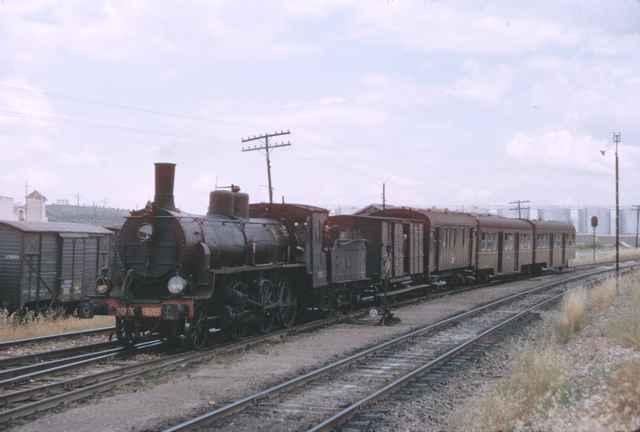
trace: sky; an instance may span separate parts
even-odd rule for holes
[[[531,200],[533,205],[614,205],[614,161],[611,135],[620,130],[621,204],[640,204],[640,109],[640,3],[636,0],[543,0],[532,2],[505,0],[199,0],[181,1],[131,0],[0,0],[0,194],[22,199],[26,182],[53,201],[63,199],[126,208],[140,207],[153,197],[153,162],[177,163],[175,201],[181,209],[196,213],[206,212],[209,190],[236,183],[256,202],[268,199],[264,152],[242,152],[241,137],[289,129],[292,146],[272,150],[274,198],[335,208],[379,202],[384,181],[389,203],[413,206],[460,206],[505,204],[516,199]]]

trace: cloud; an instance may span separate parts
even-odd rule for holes
[[[555,130],[545,132],[528,134],[520,132],[515,134],[506,145],[506,152],[507,156],[525,166],[540,168],[549,168],[585,172],[595,175],[604,175],[609,174],[611,170],[606,159],[602,157],[600,150],[606,148],[607,143],[589,136],[567,130]]]

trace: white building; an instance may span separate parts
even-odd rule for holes
[[[48,220],[46,214],[46,197],[44,196],[36,190],[35,190],[26,196],[26,202],[24,216],[25,214],[25,221],[30,222],[47,222]]]
[[[556,208],[552,207],[550,208],[546,208],[538,209],[539,218],[546,221],[559,221],[568,223],[572,223],[571,214],[571,210],[568,208]]]
[[[0,196],[0,220],[17,220],[17,218],[14,207],[14,201],[12,197]]]

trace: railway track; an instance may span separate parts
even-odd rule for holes
[[[5,389],[26,381],[33,382],[33,380],[42,376],[48,376],[53,374],[71,369],[75,369],[108,359],[114,358],[121,355],[126,355],[148,350],[162,345],[161,340],[153,340],[139,343],[132,347],[118,346],[113,346],[105,349],[78,354],[74,352],[69,355],[45,361],[26,364],[6,369],[0,370],[0,387]]]
[[[367,313],[362,311],[348,315],[317,320],[265,335],[250,337],[238,342],[228,343],[202,351],[190,352],[180,352],[146,361],[136,362],[86,374],[42,382],[31,382],[28,386],[9,392],[0,390],[0,426],[10,422],[63,404],[93,396],[134,380],[143,375],[151,375],[209,360],[218,355],[245,350],[271,339],[279,337],[307,332],[349,320]]]
[[[204,351],[192,352],[180,352],[146,361],[130,361],[125,359],[122,364],[76,375],[58,376],[54,380],[46,378],[52,373],[64,371],[68,374],[92,363],[98,363],[122,355],[120,346],[116,352],[105,343],[105,350],[99,350],[99,344],[31,355],[20,358],[7,359],[0,363],[0,380],[4,371],[2,365],[20,365],[21,361],[28,365],[30,361],[41,361],[40,366],[34,365],[33,376],[26,376],[27,373],[7,378],[6,384],[23,382],[28,379],[28,385],[0,392],[0,425],[55,407],[61,404],[87,398],[134,380],[143,375],[151,375],[205,361],[223,353],[238,352],[259,344],[271,338],[306,332],[361,317],[368,312],[358,311],[347,315],[317,320],[261,336],[250,337],[239,342],[224,344]],[[425,296],[395,302],[394,308],[452,295],[473,289],[497,284],[492,283],[431,293]],[[46,361],[60,362],[56,365],[50,362],[47,368]],[[73,356],[85,357],[71,360]],[[44,375],[45,379],[37,378]],[[4,381],[0,381],[0,388]],[[584,268],[594,267],[590,265]]]
[[[82,336],[88,336],[105,333],[110,333],[114,331],[115,327],[112,326],[108,327],[103,327],[92,329],[73,332],[68,332],[38,337],[4,341],[0,341],[0,350],[7,349],[23,345],[45,342]]]
[[[537,287],[496,300],[392,339],[254,394],[235,401],[169,428],[165,432],[214,429],[235,431],[276,430],[298,430],[312,432],[335,430],[373,402],[437,368],[448,363],[457,356],[480,343],[488,337],[536,315],[539,310],[558,301],[571,286],[610,273],[612,269],[600,269],[541,284]],[[349,429],[362,430],[355,422]]]
[[[119,346],[117,342],[100,342],[98,343],[78,346],[34,353],[25,355],[9,357],[0,360],[0,376],[4,371],[8,369],[22,366],[31,365],[41,362],[46,362],[89,353]]]

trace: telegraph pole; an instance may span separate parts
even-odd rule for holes
[[[633,208],[636,212],[636,219],[635,240],[635,248],[639,248],[639,237],[640,217],[640,205],[634,205]]]
[[[620,276],[619,275],[619,237],[620,233],[619,220],[619,166],[618,147],[621,140],[621,132],[613,132],[613,140],[615,144],[615,175],[616,207],[616,277]]]
[[[509,204],[514,204],[518,206],[516,207],[510,208],[511,211],[517,211],[519,220],[521,217],[521,211],[524,210],[530,210],[530,207],[522,207],[522,204],[526,204],[531,202],[528,200],[518,200],[513,202],[509,202]]]
[[[382,210],[385,210],[386,208],[386,185],[383,181],[382,196]]]
[[[264,145],[248,146],[242,148],[242,152],[265,150],[266,158],[269,195],[269,203],[273,205],[273,191],[271,174],[270,151],[272,149],[280,147],[291,146],[291,142],[272,144],[269,143],[269,138],[291,134],[289,130],[283,131],[240,139],[242,143],[250,142],[251,141],[264,140]]]

